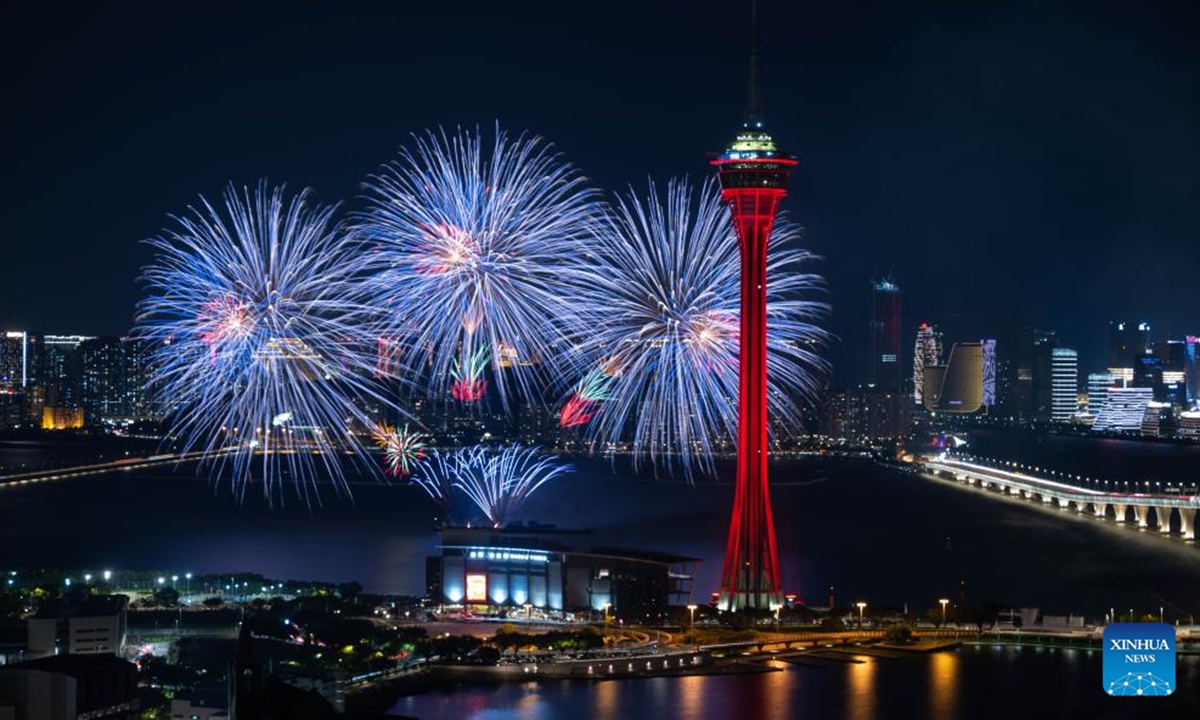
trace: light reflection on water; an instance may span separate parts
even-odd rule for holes
[[[875,687],[876,679],[877,664],[868,658],[859,658],[867,661],[850,665],[847,669],[847,711],[852,717],[864,720],[876,720],[876,706],[879,698]]]
[[[930,712],[929,717],[934,720],[938,720],[958,717],[958,709],[957,694],[959,690],[958,680],[960,656],[958,652],[939,652],[932,654],[929,666],[930,679],[928,684],[929,690],[928,695]]]
[[[1142,703],[1106,696],[1101,690],[1100,653],[1049,651],[1038,653],[1032,648],[967,646],[955,651],[886,658],[859,656],[863,664],[831,662],[822,666],[796,665],[775,661],[769,664],[782,670],[769,673],[593,681],[554,681],[477,687],[463,686],[398,699],[392,713],[426,718],[461,718],[465,720],[539,720],[546,718],[615,720],[629,718],[680,718],[686,720],[749,718],[768,720],[799,718],[870,720],[952,720],[963,718],[1119,717],[1146,720],[1168,717],[1200,717],[1200,694],[1183,690],[1175,696]],[[1180,689],[1200,687],[1200,656],[1181,656],[1178,671]]]

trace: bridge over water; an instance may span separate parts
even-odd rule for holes
[[[1170,534],[1174,524],[1182,538],[1195,540],[1195,517],[1200,504],[1200,496],[1163,493],[1142,493],[1098,490],[1052,480],[1023,471],[1000,468],[950,457],[940,457],[923,463],[924,468],[931,474],[1025,498],[1064,508],[1073,508],[1080,513],[1091,513],[1100,518],[1113,518],[1117,523],[1134,522],[1141,528],[1156,527],[1162,534]],[[1177,524],[1172,522],[1173,516],[1178,517]]]

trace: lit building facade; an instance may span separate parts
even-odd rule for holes
[[[1051,421],[1061,423],[1072,422],[1078,410],[1078,358],[1077,351],[1070,348],[1056,347],[1052,349],[1051,388],[1052,397],[1051,406]]]
[[[64,430],[79,429],[84,426],[84,408],[73,407],[45,406],[42,410],[41,429],[46,430]]]
[[[1145,387],[1112,387],[1107,390],[1104,401],[1093,425],[1094,430],[1104,432],[1140,432],[1147,407],[1153,400],[1153,389]]]
[[[930,411],[957,414],[969,414],[977,412],[984,408],[984,344],[980,342],[956,343],[952,348],[944,365],[926,366],[923,381],[923,406]]]
[[[80,344],[78,349],[82,369],[80,384],[80,403],[86,410],[88,422],[144,420],[154,417],[148,391],[148,355],[145,343],[131,338],[110,336],[91,339]]]
[[[913,373],[913,402],[917,405],[923,404],[924,372],[926,367],[940,365],[942,361],[942,336],[935,326],[922,322],[918,328],[914,350]]]
[[[554,615],[565,613],[602,613],[637,621],[661,619],[669,606],[690,602],[694,575],[699,559],[610,547],[581,545],[588,533],[581,531],[564,531],[547,525],[496,527],[441,528],[440,532],[440,554],[427,561],[427,586],[431,599],[440,604],[479,608],[486,612],[535,610]]]
[[[1113,373],[1107,372],[1103,373],[1092,373],[1087,376],[1087,389],[1089,413],[1093,416],[1097,415],[1106,398],[1108,389],[1118,385],[1117,377]]]
[[[0,390],[11,392],[21,392],[28,386],[30,378],[30,367],[34,359],[32,355],[31,338],[27,332],[18,330],[4,331],[0,339]]]
[[[46,403],[51,406],[64,407],[82,407],[82,366],[79,349],[83,343],[95,339],[91,336],[69,335],[45,335],[41,337],[37,378],[37,383],[45,389]]]
[[[871,386],[859,386],[843,390],[831,390],[826,393],[821,407],[820,432],[827,437],[842,439],[857,443],[871,443],[901,440],[909,434],[912,416],[911,398],[907,393],[897,392],[887,393]]]
[[[1187,399],[1193,407],[1200,407],[1200,337],[1188,336],[1185,341],[1185,378]]]
[[[885,278],[872,282],[872,316],[869,328],[869,347],[868,382],[884,392],[895,393],[902,389],[901,339],[902,291],[898,286]]]

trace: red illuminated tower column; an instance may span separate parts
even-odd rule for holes
[[[758,81],[757,24],[753,28],[746,122],[728,150],[712,162],[718,172],[724,201],[728,204],[739,241],[741,262],[741,298],[738,461],[734,505],[723,570],[719,607],[728,610],[747,608],[773,609],[784,604],[768,482],[767,337],[766,291],[768,242],[791,169],[798,163],[794,157],[777,149],[772,138],[762,128]]]

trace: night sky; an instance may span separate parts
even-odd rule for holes
[[[361,179],[393,154],[409,133],[434,125],[502,125],[547,136],[602,188],[617,189],[679,174],[706,175],[706,152],[721,150],[741,122],[748,32],[746,2],[635,2],[482,3],[338,2],[8,4],[0,26],[4,105],[0,168],[0,325],[50,333],[121,334],[132,324],[139,266],[149,259],[142,241],[199,195],[217,196],[227,182],[252,183],[262,176],[356,208]],[[905,289],[905,346],[917,321],[955,312],[1022,312],[1081,350],[1082,371],[1103,366],[1109,318],[1149,319],[1158,338],[1200,332],[1200,137],[1200,11],[1186,3],[1029,2],[807,3],[762,0],[765,115],[769,131],[803,159],[785,206],[806,226],[807,244],[825,257],[838,383],[858,382],[864,372],[870,276],[888,273]]]

